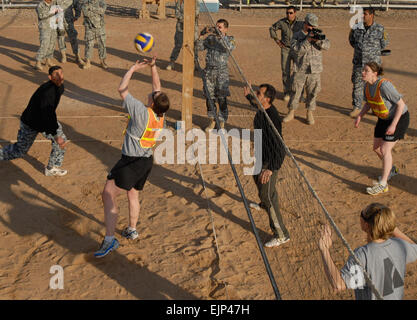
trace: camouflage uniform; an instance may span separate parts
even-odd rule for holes
[[[322,50],[328,50],[330,47],[330,42],[328,39],[320,40],[315,43],[307,41],[307,35],[302,30],[294,34],[291,44],[291,48],[293,51],[295,63],[294,64],[294,75],[292,87],[294,92],[291,97],[289,103],[289,110],[295,110],[299,107],[299,102],[304,86],[305,86],[307,96],[306,105],[307,110],[312,111],[316,109],[316,98],[321,89],[321,80],[320,76],[323,69],[322,62]]]
[[[20,128],[18,132],[17,141],[15,144],[8,145],[1,149],[0,150],[0,160],[11,160],[23,157],[28,151],[33,144],[39,132],[31,128],[27,125],[21,121],[20,124]],[[61,167],[63,162],[66,149],[61,149],[56,141],[55,143],[54,135],[43,132],[42,134],[44,137],[52,142],[52,148],[49,159],[48,164],[48,168],[57,167]],[[67,139],[62,129],[62,125],[57,121],[58,127],[56,135],[61,137],[66,141]]]
[[[219,35],[210,34],[204,39],[200,39],[196,41],[197,50],[207,50],[206,57],[206,63],[205,68],[203,71],[203,89],[206,100],[207,110],[209,118],[215,118],[217,113],[215,102],[215,98],[219,104],[219,121],[226,122],[228,117],[227,96],[230,96],[229,85],[229,75],[228,64],[229,52],[235,48],[234,36],[224,36],[223,39],[227,47],[226,49]]]
[[[74,26],[74,21],[78,19],[81,15],[81,3],[77,0],[56,0],[57,5],[59,5],[64,11],[64,26],[65,30],[68,35],[73,53],[78,56],[79,49],[77,37],[79,35]],[[61,34],[58,34],[58,43],[60,51],[63,52],[66,50],[65,37],[65,33]],[[75,10],[75,15],[73,14]]]
[[[291,65],[294,61],[294,57],[290,55],[291,41],[293,34],[301,30],[303,27],[304,22],[296,19],[291,24],[288,18],[283,18],[273,24],[269,29],[271,38],[272,38],[276,41],[279,40],[277,35],[277,31],[281,29],[281,42],[286,46],[281,49],[281,59],[282,81],[283,85],[284,95],[290,95],[291,91]]]
[[[183,44],[183,37],[184,15],[184,3],[178,0],[176,3],[175,14],[176,19],[177,17],[176,30],[174,40],[174,47],[170,56],[170,61],[174,63],[177,59]],[[198,18],[200,9],[200,5],[199,0],[196,0],[195,11],[195,41],[198,37]],[[195,55],[196,59],[198,57],[196,53]],[[197,54],[197,49],[196,52]]]
[[[367,30],[362,23],[357,23],[352,28],[349,35],[349,43],[354,48],[353,67],[352,75],[351,79],[353,84],[352,99],[352,104],[354,109],[361,109],[362,107],[364,83],[362,79],[362,70],[365,64],[373,61],[381,65],[381,51],[388,45],[389,41],[383,26],[374,22]]]
[[[84,16],[85,36],[86,45],[85,50],[85,59],[90,60],[92,56],[92,52],[94,45],[94,41],[97,40],[99,57],[103,61],[106,57],[106,48],[105,44],[106,36],[105,29],[104,16],[107,6],[104,0],[82,0],[82,11]]]
[[[51,26],[51,20],[56,18],[55,10],[53,7],[54,3],[52,2],[49,4],[42,0],[37,6],[36,10],[38,17],[38,22],[39,36],[40,46],[36,56],[36,61],[39,63],[46,58],[52,58],[53,49],[57,35],[57,30]],[[52,52],[50,51],[52,47]]]

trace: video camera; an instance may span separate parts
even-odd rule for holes
[[[383,50],[381,50],[381,56],[387,56],[391,54],[391,50],[387,49]]]
[[[311,37],[310,38],[317,40],[325,40],[326,38],[326,37],[323,33],[321,29],[313,28],[309,31],[313,34],[309,36]]]
[[[216,28],[211,26],[206,26],[208,27],[203,28],[200,33],[201,36],[207,34],[207,33],[211,33],[218,34],[218,32]]]

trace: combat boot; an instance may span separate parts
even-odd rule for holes
[[[86,59],[85,64],[81,67],[84,69],[89,69],[91,67],[90,60],[88,59]]]
[[[43,67],[42,66],[41,61],[37,61],[34,67],[36,70],[41,71],[42,71]]]
[[[216,123],[215,119],[211,119],[211,121],[207,128],[206,129],[206,130],[210,130],[214,129],[215,125],[216,127]]]
[[[170,61],[166,67],[166,70],[172,70],[174,66],[174,62],[172,60],[171,63]]]
[[[349,113],[350,117],[355,118],[360,114],[361,110],[362,109],[356,108],[355,108]]]
[[[224,121],[220,121],[220,129],[224,129],[225,127],[225,122]]]
[[[81,66],[85,65],[85,63],[83,59],[81,57],[79,53],[77,53],[76,56],[76,62],[80,64]]]
[[[48,68],[53,66],[52,62],[50,58],[47,58],[45,62],[46,67]]]
[[[313,111],[309,110],[307,112],[307,121],[309,125],[314,125],[315,121],[313,115]]]
[[[283,122],[287,123],[288,122],[294,119],[294,117],[295,111],[292,109],[291,109],[288,114],[284,117]]]
[[[101,59],[101,65],[103,68],[104,69],[108,69],[108,67],[105,61],[105,59]]]
[[[66,53],[65,51],[61,51],[61,63],[66,63],[67,61]]]

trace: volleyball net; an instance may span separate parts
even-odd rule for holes
[[[353,299],[353,291],[347,290],[336,294],[325,275],[321,254],[318,245],[323,226],[328,223],[333,229],[333,244],[331,248],[331,255],[338,269],[342,268],[352,250],[335,223],[331,215],[318,196],[316,192],[278,131],[257,97],[256,93],[260,84],[251,84],[242,71],[232,52],[229,52],[230,97],[228,97],[229,119],[224,130],[217,130],[223,144],[228,150],[231,169],[240,192],[242,206],[241,210],[246,210],[264,263],[277,299]],[[272,237],[270,224],[275,222],[270,220],[262,202],[259,207],[255,204],[260,202],[254,176],[247,174],[247,165],[232,160],[232,145],[227,138],[234,135],[227,134],[234,129],[250,128],[254,133],[249,137],[252,153],[256,157],[256,145],[258,141],[254,132],[254,120],[258,126],[266,128],[262,137],[262,156],[282,164],[278,171],[275,187],[277,191],[280,210],[284,224],[290,235],[290,240],[278,247],[265,249],[262,245]],[[214,28],[216,23],[208,9],[199,14],[199,30],[207,26]],[[204,76],[206,51],[199,52],[198,61],[201,75]],[[251,106],[244,93],[244,87],[248,87],[253,99]],[[232,284],[233,275],[224,273],[222,282]],[[223,259],[220,268],[229,268],[229,264],[240,262]],[[365,277],[372,288],[369,277],[365,272]],[[218,248],[220,255],[223,249],[220,244]],[[373,288],[374,294],[378,296],[378,292]],[[220,121],[216,119],[218,129]],[[232,179],[232,175],[224,178]]]

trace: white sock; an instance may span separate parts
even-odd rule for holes
[[[105,236],[105,240],[104,238],[105,242],[109,242],[113,241],[114,237],[115,236]]]

